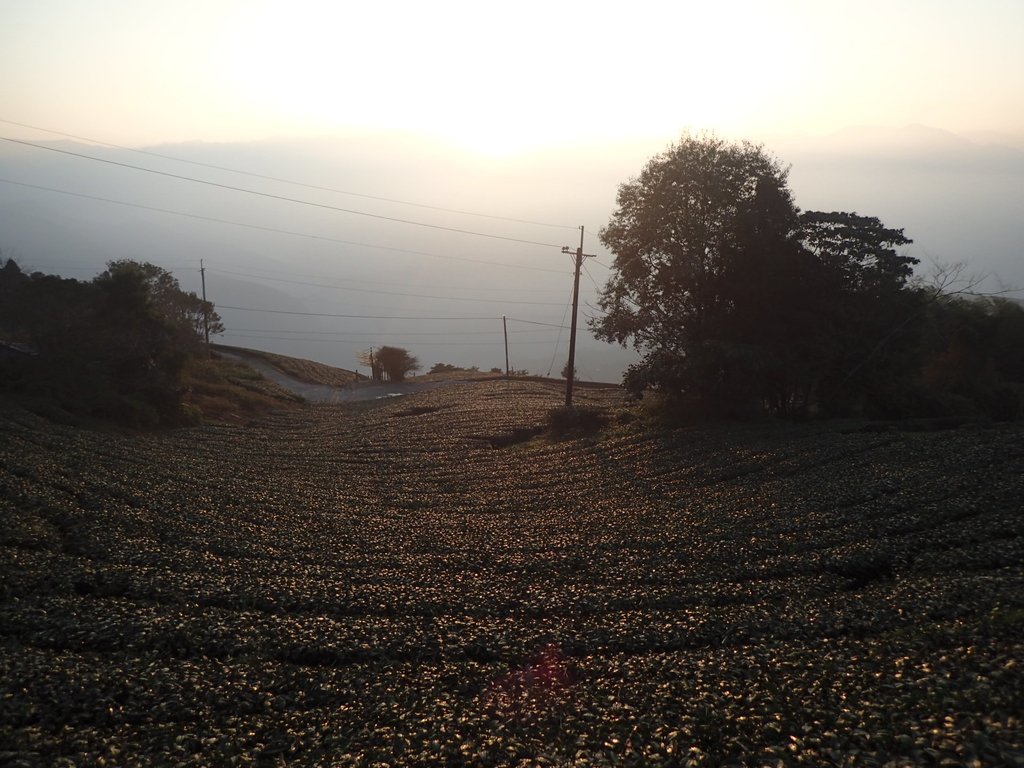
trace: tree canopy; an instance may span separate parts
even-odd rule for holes
[[[627,371],[626,383],[636,392],[651,387],[699,401],[702,407],[718,411],[734,410],[759,393],[754,374],[763,382],[782,364],[777,354],[793,324],[801,322],[790,300],[800,282],[815,279],[799,243],[799,217],[787,184],[787,170],[760,147],[747,143],[733,144],[712,136],[687,137],[649,162],[638,177],[619,187],[617,208],[600,238],[615,254],[612,274],[599,300],[603,315],[592,323],[598,337],[625,344],[629,341],[644,354],[643,362]]]
[[[685,140],[648,163],[638,178],[620,186],[617,197],[618,208],[600,238],[615,253],[614,272],[602,294],[601,306],[608,314],[595,325],[600,335],[621,342],[632,337],[639,347],[677,350],[692,349],[704,340],[714,317],[726,308],[721,286],[730,254],[736,250],[741,220],[747,217],[759,194],[763,200],[774,187],[783,218],[790,213],[791,205],[786,187],[786,171],[757,147],[749,144],[733,145],[712,137]]]
[[[142,263],[131,260],[116,260],[108,263],[107,270],[98,277],[99,281],[109,280],[122,273],[134,274],[133,280],[139,282],[154,310],[179,330],[182,343],[195,344],[208,333],[212,335],[223,333],[224,326],[212,303],[201,298],[194,292],[183,292],[176,278],[167,270],[149,263]]]
[[[0,271],[0,339],[23,344],[34,353],[9,363],[0,374],[0,387],[50,397],[68,409],[143,427],[176,422],[181,415],[181,374],[187,358],[199,349],[203,319],[209,318],[211,333],[223,330],[213,305],[181,291],[176,280],[169,272],[151,264],[125,260],[110,262],[106,270],[88,283],[39,273],[28,275],[9,260]]]
[[[878,218],[847,212],[799,211],[788,186],[787,169],[761,147],[705,135],[685,137],[646,164],[639,176],[619,186],[616,209],[600,237],[614,255],[613,271],[598,300],[602,314],[590,322],[597,337],[637,348],[643,359],[627,371],[624,383],[637,394],[654,388],[704,414],[900,412],[920,406],[928,356],[939,354],[936,339],[927,326],[941,316],[975,328],[986,325],[952,303],[936,305],[935,296],[910,282],[916,259],[899,250],[912,242],[900,229],[886,227]],[[1008,338],[1017,333],[1012,310],[994,305],[977,309]],[[993,351],[1003,371],[1016,371],[1016,363]]]
[[[420,362],[406,350],[402,348],[385,345],[375,349],[363,350],[358,355],[358,361],[371,368],[371,376],[374,381],[387,380],[397,382],[403,381],[409,373],[420,369]]]

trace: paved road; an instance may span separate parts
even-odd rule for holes
[[[360,383],[352,387],[336,387],[305,382],[285,374],[260,358],[218,350],[218,354],[224,357],[242,362],[260,373],[266,378],[311,402],[320,403],[338,403],[364,401],[404,395],[462,383],[458,381],[382,383],[384,384]]]

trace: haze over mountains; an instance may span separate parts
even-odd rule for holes
[[[209,182],[205,184],[0,141],[0,248],[25,268],[89,279],[110,259],[135,258],[171,269],[186,290],[200,291],[199,265],[205,262],[207,295],[217,305],[228,331],[222,341],[354,368],[358,350],[383,343],[406,347],[428,367],[435,362],[504,368],[501,316],[507,316],[512,367],[557,375],[565,360],[572,265],[560,247],[579,244],[578,224],[586,226],[585,252],[593,254],[581,283],[581,316],[589,315],[612,258],[595,237],[614,209],[616,189],[669,142],[577,147],[513,157],[481,157],[400,135],[222,144],[188,143],[146,149],[204,166],[75,141],[32,141],[57,149]],[[791,185],[800,208],[857,211],[904,230],[915,242],[908,252],[925,261],[968,262],[970,272],[989,275],[985,288],[1024,287],[1024,195],[1024,139],[1010,135],[962,136],[919,126],[900,129],[852,128],[824,138],[767,138],[764,144],[791,168]],[[634,354],[591,338],[581,317],[577,369],[583,378],[616,381]],[[354,193],[345,194],[220,170],[212,165]],[[421,203],[415,207],[373,197]]]

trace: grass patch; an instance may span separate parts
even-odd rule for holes
[[[256,350],[236,348],[227,346],[215,345],[215,349],[222,348],[227,352],[249,356],[264,361],[288,376],[307,383],[336,387],[346,387],[359,380],[366,380],[366,376],[360,376],[355,372],[304,359],[289,357]]]
[[[266,411],[293,407],[297,404],[303,402],[302,398],[267,380],[244,364],[215,358],[199,358],[191,360],[186,368],[184,377],[186,392],[182,406],[187,423],[196,424],[203,420],[224,421],[235,421]]]

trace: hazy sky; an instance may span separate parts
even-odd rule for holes
[[[187,290],[197,289],[199,258],[205,259],[214,301],[331,313],[516,316],[547,325],[518,326],[518,364],[539,372],[560,366],[572,265],[559,246],[577,243],[576,225],[586,225],[591,260],[582,287],[584,305],[592,305],[612,259],[595,237],[614,207],[616,188],[685,131],[711,130],[728,138],[761,141],[788,165],[797,203],[804,209],[854,210],[906,229],[917,258],[969,262],[972,269],[1024,287],[1024,217],[1020,210],[1024,171],[1024,0],[770,0],[687,2],[387,2],[212,0],[0,0],[0,136],[42,142],[60,137],[13,122],[133,147],[196,141],[167,150],[170,155],[364,194],[426,204],[434,209],[343,195],[94,147],[117,160],[371,213],[369,217],[298,206],[0,141],[0,248],[34,266],[91,278],[109,258],[140,258],[173,269]],[[227,312],[227,326],[256,335],[227,340],[352,366],[354,346],[318,338],[299,351],[294,342],[315,332],[364,333],[355,321]],[[453,335],[481,331],[462,322],[429,338],[418,325],[367,323],[364,338],[408,345],[426,362],[501,364],[494,345],[484,354]],[[626,359],[605,344],[583,338],[581,373],[614,381]],[[537,246],[394,223],[389,216],[531,240]],[[440,211],[436,206],[558,224],[562,229]],[[188,218],[82,198],[81,194],[176,211]],[[199,221],[196,216],[229,219],[239,226]]]
[[[0,0],[0,104],[6,118],[122,143],[143,144],[191,140],[230,141],[362,131],[401,131],[440,137],[479,152],[512,152],[547,143],[619,140],[632,137],[674,139],[684,127],[709,128],[730,136],[827,133],[851,125],[921,123],[949,130],[1024,133],[1024,3],[1019,0],[829,0],[598,3],[592,2],[362,2],[291,0]]]

